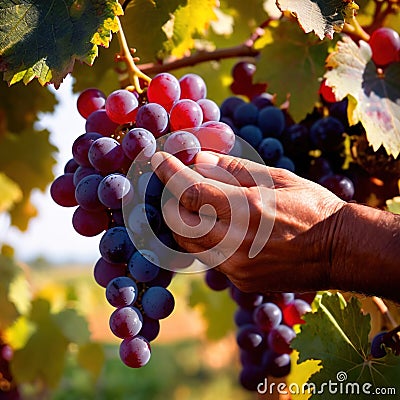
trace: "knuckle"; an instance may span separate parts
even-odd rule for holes
[[[245,161],[236,158],[232,158],[228,163],[226,166],[226,171],[227,169],[228,173],[234,177],[236,177],[240,175],[243,175],[243,173],[247,173],[250,175],[247,168],[246,163]]]
[[[201,207],[202,203],[204,184],[203,182],[196,182],[187,188],[184,192],[182,196],[181,201],[182,205],[187,209],[192,211],[196,211]]]

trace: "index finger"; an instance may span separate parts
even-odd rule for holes
[[[209,213],[201,208],[206,205],[211,205],[216,212],[219,218],[230,218],[233,199],[237,198],[231,185],[216,181],[205,177],[185,165],[178,159],[172,155],[164,152],[157,152],[151,159],[152,166],[159,178],[170,191],[187,210],[194,212],[202,212],[207,215]],[[235,187],[236,191],[241,189]]]

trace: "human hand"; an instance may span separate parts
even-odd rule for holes
[[[196,255],[198,259],[207,265],[216,266],[241,290],[249,292],[288,291],[309,291],[331,288],[331,263],[334,234],[338,222],[340,211],[345,203],[325,188],[285,170],[269,167],[243,159],[209,152],[199,152],[195,160],[195,170],[186,166],[170,154],[159,152],[152,157],[152,164],[158,176],[174,196],[163,207],[164,218],[174,233],[175,239],[182,248]]]

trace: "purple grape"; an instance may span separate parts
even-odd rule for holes
[[[382,358],[386,356],[387,352],[384,346],[384,337],[387,333],[386,331],[376,334],[373,338],[371,344],[371,355],[375,358]]]
[[[101,172],[105,174],[110,173],[116,171],[122,167],[124,160],[124,153],[122,147],[119,142],[112,138],[108,137],[101,137],[93,142],[88,152],[88,157],[91,164],[94,168]]]
[[[151,251],[147,250],[141,250],[135,252],[130,259],[128,265],[129,271],[132,276],[136,281],[141,282],[148,282],[156,278],[160,270],[159,266],[158,266],[160,262],[156,254]]]
[[[238,307],[234,315],[234,320],[236,325],[240,327],[240,326],[248,324],[254,324],[253,315],[253,309],[244,308]]]
[[[59,205],[65,207],[73,207],[78,205],[75,196],[75,187],[73,183],[73,178],[74,174],[70,173],[65,174],[61,175],[55,179],[52,183],[50,187],[50,194],[53,200]]]
[[[135,248],[129,236],[125,227],[118,226],[108,229],[103,235],[100,241],[99,248],[101,254],[103,258],[107,261],[111,263],[127,263],[130,258],[134,252]]]
[[[164,151],[174,155],[176,157],[181,160],[184,164],[188,165],[192,163],[197,153],[201,150],[201,146],[199,141],[196,136],[191,133],[184,131],[178,131],[171,134],[166,140],[164,144]]]
[[[219,121],[220,119],[220,110],[217,104],[213,101],[209,99],[199,99],[197,102],[201,108],[203,116],[203,122],[212,121]]]
[[[131,305],[135,302],[138,295],[138,289],[136,283],[129,277],[124,276],[122,277],[117,277],[113,279],[107,284],[106,291],[106,297],[108,302],[113,306],[118,308],[127,306]]]
[[[284,150],[282,145],[280,141],[271,137],[269,137],[262,140],[258,146],[258,150],[259,154],[265,163],[270,166],[274,166],[279,159],[283,156]]]
[[[111,174],[101,179],[103,180],[99,183],[97,195],[100,201],[103,205],[111,209],[118,209],[122,207],[123,202],[129,203],[132,200],[134,195],[134,191],[132,186],[130,182],[124,175],[120,174]]]
[[[163,184],[154,172],[147,172],[140,175],[137,184],[137,189],[140,201],[154,205],[159,205],[161,200],[164,188]]]
[[[221,116],[231,118],[233,117],[235,110],[239,105],[245,104],[245,102],[242,98],[234,96],[233,96],[226,98],[222,103],[220,107]]]
[[[199,104],[192,100],[188,99],[183,99],[176,102],[172,107],[170,113],[170,126],[171,131],[175,131],[188,128],[194,128],[200,126],[203,121],[203,115],[202,110]]]
[[[242,127],[246,125],[257,125],[259,110],[255,105],[251,103],[245,103],[238,106],[235,110],[233,114],[233,121],[237,127]]]
[[[136,117],[136,128],[143,128],[149,131],[153,134],[155,138],[159,138],[167,132],[169,124],[169,119],[168,114],[164,107],[159,104],[155,103],[150,103],[140,106]]]
[[[111,315],[109,320],[109,324],[110,328],[114,335],[118,337],[123,339],[127,338],[131,338],[135,336],[139,333],[142,328],[142,317],[139,310],[137,308],[130,306],[126,306],[121,308],[116,309]]]
[[[83,236],[92,237],[97,235],[107,230],[109,221],[109,216],[106,210],[94,211],[89,211],[79,206],[74,212],[72,219],[72,224],[76,232]]]
[[[85,128],[86,132],[96,132],[103,136],[110,136],[115,133],[119,125],[111,120],[106,113],[105,109],[99,109],[99,110],[92,112],[89,116],[86,121]]]
[[[279,325],[271,330],[268,335],[268,344],[272,351],[278,354],[289,354],[293,351],[290,347],[291,342],[296,336],[295,331],[291,328],[285,325]]]
[[[138,102],[137,98],[135,94],[125,89],[119,89],[112,92],[107,98],[105,104],[105,109],[107,114],[110,119],[116,123],[121,124],[125,124],[130,123],[135,121],[136,114],[137,112]]]
[[[64,169],[64,173],[75,173],[75,172],[79,166],[79,164],[72,158],[65,164]]]
[[[239,381],[242,387],[250,391],[256,391],[260,384],[264,384],[266,374],[264,368],[258,365],[250,365],[252,364],[244,366],[239,375]]]
[[[310,136],[313,143],[317,148],[325,152],[334,151],[338,150],[342,145],[345,137],[344,134],[345,129],[342,123],[337,119],[333,117],[329,116],[318,120],[311,126],[310,131]]]
[[[160,323],[158,319],[153,319],[146,315],[143,316],[143,321],[142,328],[138,335],[140,335],[144,337],[150,342],[154,340],[158,335],[160,331]]]
[[[75,196],[78,204],[83,208],[89,211],[98,211],[104,209],[105,207],[100,201],[98,195],[98,187],[100,183],[103,179],[103,176],[97,174],[93,174],[87,176],[80,180],[76,187],[75,192]]]
[[[232,285],[230,289],[230,293],[232,298],[240,307],[247,308],[253,308],[263,303],[263,297],[261,294],[255,293],[246,293],[241,291],[236,287]]]
[[[143,309],[145,314],[151,318],[156,319],[162,319],[168,317],[172,312],[174,308],[175,303],[174,298],[170,291],[165,288],[157,286],[153,286],[148,288],[144,293],[142,297],[142,303]]]
[[[172,280],[174,275],[173,271],[162,268],[159,268],[159,271],[156,277],[148,282],[147,283],[148,286],[160,286],[166,288],[168,287]]]
[[[122,276],[126,275],[127,268],[126,264],[121,263],[117,264],[115,263],[111,263],[107,261],[101,257],[95,264],[93,273],[95,281],[101,286],[105,288],[112,279]]]
[[[291,360],[290,355],[285,353],[283,354],[276,354],[272,351],[268,351],[263,354],[262,364],[265,369],[266,373],[271,376],[277,378],[281,378],[286,376],[290,373],[291,367]]]
[[[179,79],[179,83],[181,90],[180,99],[190,99],[194,101],[197,101],[201,99],[205,99],[207,93],[207,89],[206,84],[203,79],[197,74],[190,73],[183,76]]]
[[[123,340],[120,345],[119,354],[122,361],[128,366],[132,368],[138,368],[142,367],[147,364],[150,359],[151,355],[151,349],[150,344],[148,340],[141,336],[136,336],[132,338],[128,338]]]
[[[130,160],[143,161],[149,160],[152,157],[156,150],[156,141],[154,136],[149,130],[142,128],[134,128],[127,132],[124,137],[122,141],[122,148],[125,154]]]
[[[256,326],[257,325],[251,324],[241,325],[237,333],[236,340],[239,347],[244,350],[251,351],[257,350],[258,351],[264,347],[264,335],[261,329]]]
[[[72,147],[72,151],[73,157],[78,164],[82,166],[88,167],[92,167],[88,157],[88,153],[89,149],[94,141],[102,137],[101,133],[91,132],[87,132],[87,133],[80,135],[74,142]]]
[[[327,176],[321,178],[318,183],[333,192],[336,196],[340,197],[343,201],[349,201],[353,198],[355,190],[353,182],[347,177],[343,175],[336,174]]]
[[[138,203],[132,210],[129,215],[128,220],[128,226],[134,235],[141,238],[145,238],[152,235],[153,231],[156,235],[159,231],[161,226],[161,215],[158,209],[150,204]]]
[[[215,291],[219,291],[227,289],[230,285],[230,281],[227,277],[226,275],[215,269],[208,269],[205,274],[205,279],[206,283],[211,289]]]
[[[77,186],[82,179],[86,177],[86,176],[99,174],[99,172],[92,167],[89,167],[79,166],[75,172],[74,174],[73,181],[75,186]]]
[[[281,323],[282,319],[282,313],[280,308],[276,304],[269,302],[260,305],[256,307],[253,313],[253,319],[255,324],[261,329],[265,332],[269,332],[272,329],[276,327]]]

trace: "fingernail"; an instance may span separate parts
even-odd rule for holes
[[[219,159],[220,158],[216,155],[212,154],[208,152],[202,151],[197,154],[196,159],[196,169],[200,170],[209,170],[217,165],[218,165]]]
[[[160,164],[167,158],[165,154],[161,152],[157,152],[152,156],[151,161],[152,168],[155,169],[153,170],[157,169]]]

